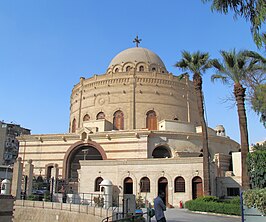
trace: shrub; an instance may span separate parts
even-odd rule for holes
[[[237,204],[229,202],[230,201],[224,202],[225,201],[221,202],[217,197],[213,197],[209,196],[211,197],[203,197],[193,200],[188,201],[185,203],[185,207],[192,211],[196,211],[207,212],[217,213],[233,215],[241,215],[240,204],[240,200]],[[236,200],[232,201],[235,202],[235,201]]]
[[[244,203],[247,207],[251,208],[252,207],[257,208],[262,214],[266,215],[266,188],[262,189],[254,189],[245,191],[243,195]]]

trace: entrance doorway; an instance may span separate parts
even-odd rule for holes
[[[133,194],[133,182],[132,178],[128,177],[124,179],[124,194]]]
[[[192,181],[192,198],[195,199],[198,197],[203,196],[203,194],[202,179],[199,177],[197,176],[193,178]]]
[[[158,193],[159,195],[159,191],[163,191],[165,194],[165,198],[164,196],[163,201],[167,206],[168,204],[168,182],[166,178],[165,177],[161,177],[160,179],[159,177],[158,184]]]

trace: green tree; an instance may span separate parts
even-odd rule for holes
[[[175,68],[176,66],[184,71],[188,71],[193,73],[193,82],[197,98],[197,104],[201,123],[202,129],[202,136],[203,158],[203,166],[204,188],[204,195],[210,195],[211,191],[210,190],[210,180],[209,157],[208,138],[206,122],[204,116],[203,96],[202,87],[202,75],[207,69],[211,68],[211,64],[209,58],[209,53],[203,53],[198,51],[192,54],[187,51],[182,51],[182,59],[175,64]]]
[[[260,63],[260,66],[264,68],[261,70],[256,70],[256,71],[252,73],[248,73],[247,77],[245,81],[249,92],[249,99],[251,103],[252,107],[253,110],[260,116],[260,120],[266,128],[266,76],[266,58],[255,52],[246,50],[243,53],[251,59],[256,63]]]
[[[240,17],[242,17],[251,22],[251,32],[253,36],[253,38],[256,44],[259,48],[264,44],[265,46],[265,33],[260,32],[262,24],[265,23],[266,19],[266,1],[264,0],[201,0],[205,3],[206,2],[212,2],[211,9],[213,11],[217,11],[226,15],[231,9],[234,13],[235,18]]]
[[[212,62],[213,67],[216,69],[216,74],[211,76],[212,81],[218,79],[222,80],[223,83],[227,84],[234,83],[234,90],[233,92],[236,100],[240,131],[241,145],[241,152],[242,174],[242,189],[245,190],[250,187],[249,179],[247,169],[247,165],[246,160],[249,148],[248,135],[247,124],[247,120],[245,106],[245,90],[244,85],[247,75],[263,69],[264,68],[259,65],[258,61],[251,60],[245,55],[243,51],[239,52],[233,50],[228,52],[226,51],[221,51],[221,55],[223,59],[223,62],[221,62],[217,59],[213,59]]]
[[[265,188],[266,186],[266,143],[265,141],[262,145],[258,144],[254,145],[252,149],[253,151],[248,154],[247,159],[248,169],[252,188]]]

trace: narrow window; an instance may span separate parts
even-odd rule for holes
[[[90,120],[90,116],[87,114],[83,117],[83,121],[89,121]]]
[[[74,133],[76,132],[76,119],[74,118],[72,122],[72,128],[71,132]]]
[[[95,181],[95,187],[94,191],[100,191],[100,184],[103,180],[103,178],[101,177],[97,177]]]
[[[185,181],[183,177],[176,177],[175,180],[175,192],[185,192]]]
[[[147,112],[146,117],[146,128],[148,128],[150,130],[157,130],[157,117],[155,111],[151,110]]]
[[[144,66],[140,66],[139,69],[139,71],[144,71]]]
[[[113,129],[118,130],[123,130],[124,128],[124,115],[122,111],[120,110],[119,110],[115,112],[113,118]]]
[[[99,112],[96,117],[97,120],[101,119],[105,119],[105,115],[104,112]]]
[[[132,67],[128,66],[126,68],[126,72],[129,72],[131,68]]]
[[[148,177],[143,177],[142,179],[141,177],[140,184],[140,192],[150,192],[150,181]]]

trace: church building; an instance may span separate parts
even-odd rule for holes
[[[87,78],[82,77],[72,90],[70,101],[69,133],[59,134],[23,135],[18,138],[20,143],[19,157],[25,162],[31,159],[34,166],[34,175],[49,178],[53,177],[64,179],[71,187],[75,193],[95,193],[100,192],[100,184],[104,178],[110,180],[121,194],[134,194],[141,197],[150,203],[160,190],[166,191],[166,202],[168,206],[177,206],[180,201],[185,201],[203,195],[203,161],[201,128],[194,86],[187,76],[182,79],[168,72],[163,62],[158,55],[148,49],[140,47],[126,49],[115,56],[110,63],[105,73]],[[239,144],[226,136],[224,126],[220,125],[213,129],[208,127],[210,162],[210,182],[212,195],[223,196],[232,196],[240,187],[240,167]]]

